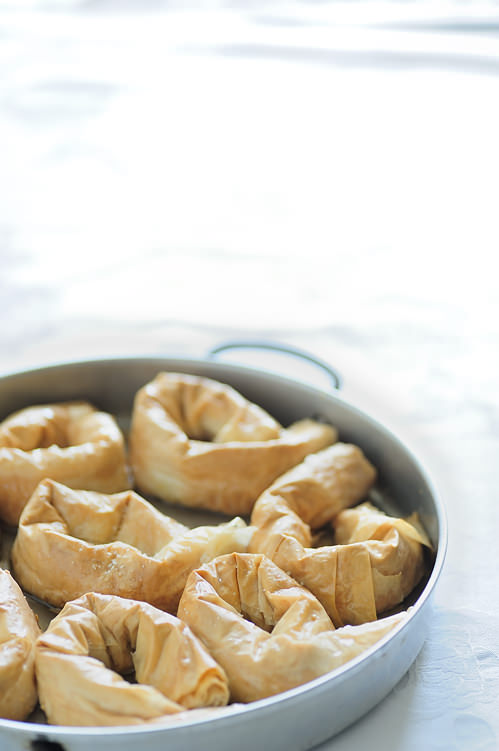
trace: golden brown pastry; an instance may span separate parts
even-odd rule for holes
[[[87,402],[65,402],[30,407],[14,413],[0,424],[0,518],[12,525],[17,524],[23,507],[40,481],[49,477],[73,487],[112,493],[131,487],[126,463],[124,441],[121,431],[111,415],[98,411]]]
[[[137,487],[142,492],[152,494],[164,500],[188,506],[202,507],[231,514],[248,514],[258,496],[274,479],[312,453],[336,441],[337,431],[330,426],[311,420],[301,420],[285,429],[261,408],[249,402],[231,387],[207,378],[173,373],[162,373],[136,393],[130,435],[130,458]]]
[[[264,553],[298,582],[309,589],[320,601],[335,625],[358,624],[375,620],[377,615],[399,604],[414,588],[424,573],[423,546],[430,545],[415,515],[406,521],[389,517],[367,502],[352,509],[341,510],[364,498],[375,477],[375,472],[360,450],[352,445],[338,444],[307,458],[298,466],[279,478],[260,497],[255,504],[251,519],[256,528],[248,551]],[[313,548],[311,531],[334,518],[337,545]]]
[[[381,613],[394,607],[403,601],[420,581],[425,571],[424,554],[425,548],[431,550],[431,544],[420,522],[418,514],[414,513],[405,519],[388,516],[368,502],[342,512],[334,519],[335,537],[339,554],[339,565],[344,572],[349,565],[349,555],[360,564],[360,569],[355,577],[356,582],[355,587],[371,595],[365,584],[372,582],[372,595],[377,613]],[[345,602],[348,578],[345,574],[343,581],[343,592],[341,596]],[[359,556],[359,548],[366,552]],[[337,599],[341,594],[337,589]],[[371,578],[367,575],[370,570]]]
[[[316,598],[270,561],[266,556],[234,553],[213,560],[190,575],[180,602],[178,614],[201,640],[228,675],[231,700],[247,702],[270,696],[302,684],[339,667],[378,641],[405,618],[405,613],[360,626],[348,626],[336,631],[325,611]]]
[[[37,702],[37,691],[35,681],[35,642],[40,633],[39,627],[35,616],[27,603],[21,590],[8,571],[0,569],[0,717],[15,720],[24,720],[34,708]]]
[[[51,724],[88,726],[127,725],[154,721],[166,715],[197,707],[226,705],[229,697],[226,675],[187,626],[177,618],[145,603],[112,596],[90,593],[67,604],[38,640],[36,647],[36,673],[41,706]],[[118,674],[130,674],[134,672],[137,683],[131,683]]]
[[[161,513],[151,504],[132,491],[109,495],[88,491],[76,491],[52,480],[44,480],[37,488],[22,513],[11,556],[15,576],[23,588],[52,605],[59,606],[87,592],[98,592],[146,601],[162,609],[175,613],[188,573],[217,555],[234,551],[246,551],[253,530],[240,518],[224,524],[190,529]]]
[[[252,511],[251,522],[256,528],[251,545],[251,552],[261,552],[271,557],[281,541],[282,534],[289,535],[298,540],[305,546],[310,546],[312,539],[311,531],[322,527],[333,519],[341,510],[354,504],[365,498],[376,478],[376,470],[356,445],[337,443],[327,448],[308,456],[299,464],[278,478],[258,498]]]

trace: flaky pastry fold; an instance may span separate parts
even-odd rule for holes
[[[24,720],[34,708],[37,702],[37,691],[35,681],[35,642],[41,632],[34,614],[30,608],[20,588],[8,571],[0,569],[0,717],[15,720]]]
[[[0,518],[12,525],[17,524],[23,507],[40,481],[49,477],[72,487],[111,493],[121,491],[131,486],[126,460],[124,438],[114,418],[109,414],[99,411],[88,403],[74,401],[32,406],[12,414],[0,424]]]
[[[376,478],[376,470],[364,455],[360,448],[352,444],[336,443],[324,449],[309,455],[300,463],[276,479],[258,498],[252,510],[251,522],[255,529],[251,545],[250,552],[260,552],[272,557],[274,551],[279,545],[282,535],[289,535],[298,540],[305,546],[310,546],[312,539],[312,530],[322,527],[333,519],[341,510],[354,504],[365,498]]]
[[[231,514],[248,514],[258,496],[274,479],[299,462],[307,455],[337,441],[337,432],[333,427],[308,419],[298,421],[285,429],[261,408],[250,402],[231,387],[208,378],[175,373],[161,373],[137,392],[134,403],[129,443],[130,458],[137,488],[142,492],[152,494],[163,500],[185,505],[206,508]]]
[[[377,615],[398,605],[414,588],[424,573],[423,547],[430,544],[415,515],[406,520],[389,517],[367,502],[352,509],[346,508],[364,498],[375,478],[375,471],[358,448],[349,444],[337,444],[310,457],[275,481],[256,501],[250,521],[256,528],[248,551],[264,553],[291,576],[308,589],[318,598],[337,627],[346,624],[358,624],[375,620]],[[333,519],[337,545],[311,548],[312,530]]]
[[[353,508],[347,508],[365,497],[377,474],[358,446],[339,443],[306,458],[303,462],[276,480],[256,501],[251,517],[251,524],[256,527],[248,550],[253,553],[264,553],[298,582],[309,589],[319,599],[336,626],[365,623],[402,602],[418,583],[424,572],[423,548],[430,544],[415,515],[407,520],[390,517],[367,502]],[[335,545],[311,547],[312,531],[331,521],[335,529]]]
[[[50,724],[90,726],[137,724],[159,720],[164,716],[199,707],[227,705],[229,695],[226,675],[184,622],[145,603],[108,595],[89,593],[67,604],[38,640],[36,646],[36,672],[41,706]],[[131,683],[121,676],[134,672],[137,683]]]
[[[146,601],[162,609],[175,613],[188,574],[196,567],[218,555],[234,551],[246,551],[253,529],[247,526],[242,519],[234,519],[228,523],[191,529],[163,514],[132,490],[109,495],[88,491],[76,491],[52,480],[45,480],[39,484],[22,513],[11,555],[13,570],[22,588],[57,608],[87,592],[97,592]]]
[[[358,602],[373,602],[377,613],[382,613],[398,605],[408,596],[424,575],[425,569],[424,551],[433,548],[422,526],[418,514],[414,513],[405,519],[389,516],[368,501],[353,508],[342,511],[333,521],[338,554],[338,569],[341,573],[341,584],[337,589],[336,598],[340,608],[349,600],[348,589],[357,591]],[[360,614],[356,618],[367,617]]]
[[[261,699],[298,686],[341,666],[377,642],[406,617],[404,613],[359,626],[349,626],[336,630],[319,601],[306,589],[298,584],[264,555],[235,553],[220,557],[191,573],[180,602],[178,614],[201,640],[228,675],[231,700],[245,702]]]

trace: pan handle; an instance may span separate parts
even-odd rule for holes
[[[215,359],[217,354],[227,350],[238,349],[255,349],[272,351],[287,354],[309,362],[326,372],[331,380],[334,389],[340,389],[342,384],[342,379],[338,372],[327,363],[317,357],[295,347],[268,341],[250,340],[245,341],[228,341],[211,348],[208,352],[208,357]]]

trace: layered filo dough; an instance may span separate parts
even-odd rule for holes
[[[28,407],[13,414],[0,423],[0,518],[13,526],[17,523],[24,506],[40,481],[48,477],[73,487],[110,493],[117,492],[130,487],[130,478],[126,462],[124,438],[114,418],[109,414],[99,411],[87,402],[74,401]]]
[[[43,634],[16,581],[0,568],[0,716],[24,720],[38,700],[50,724],[105,726],[180,722],[185,714],[218,710],[231,702],[252,702],[299,686],[347,663],[404,622],[406,613],[377,618],[401,603],[420,581],[425,570],[424,547],[431,547],[415,513],[406,520],[387,516],[368,501],[378,472],[357,445],[337,442],[337,429],[309,418],[286,427],[229,386],[202,376],[162,372],[135,394],[129,440],[130,474],[123,436],[113,417],[82,401],[27,407],[0,423],[0,519],[19,526],[11,552],[12,571],[22,589],[61,611]],[[137,490],[168,502],[234,515],[251,515],[249,525],[238,516],[228,522],[191,528],[164,514],[130,487],[132,475]],[[335,544],[317,546],[317,533],[332,527]]]
[[[148,602],[174,614],[188,574],[198,566],[216,556],[234,551],[246,552],[253,531],[240,517],[224,524],[203,526],[191,529],[163,514],[132,490],[109,495],[88,491],[76,491],[52,480],[44,480],[38,486],[22,513],[11,556],[14,574],[23,588],[51,605],[59,607],[87,592],[100,592]]]
[[[130,459],[137,489],[166,501],[233,514],[248,515],[257,497],[280,475],[307,455],[335,442],[338,434],[334,427],[304,418],[285,429],[261,408],[250,402],[231,387],[204,377],[174,373],[161,373],[139,390],[135,397],[129,443]]]
[[[225,673],[187,626],[177,618],[145,603],[113,596],[90,593],[67,604],[38,640],[36,647],[36,671],[40,704],[50,724],[90,726],[132,725],[159,721],[166,716],[201,707],[225,706],[229,699],[228,681]],[[128,674],[135,682],[126,680]]]
[[[359,626],[347,626],[336,630],[321,604],[308,590],[302,587],[265,556],[256,554],[230,554],[213,560],[190,575],[180,602],[178,614],[205,645],[227,674],[232,701],[249,702],[270,696],[303,684],[341,666],[377,642],[404,620],[406,614],[402,613]]]
[[[249,551],[266,555],[318,598],[336,626],[374,621],[378,615],[400,604],[419,582],[424,572],[424,547],[431,547],[415,513],[406,520],[388,516],[367,501],[353,508],[348,507],[363,499],[377,475],[358,447],[347,444],[337,444],[308,458],[273,483],[255,503],[251,520],[256,529],[251,541]],[[336,544],[312,548],[312,531],[331,521],[334,527]]]
[[[8,571],[0,569],[0,717],[13,720],[24,720],[33,710],[37,702],[37,692],[35,678],[35,642],[41,632],[36,619],[21,590]]]

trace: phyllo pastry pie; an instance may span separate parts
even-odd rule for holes
[[[227,674],[232,701],[248,702],[264,698],[298,686],[341,666],[380,640],[407,617],[403,613],[360,626],[347,626],[336,630],[323,607],[310,591],[302,587],[265,556],[252,554],[230,554],[215,559],[190,575],[180,602],[178,613],[205,645]]]
[[[46,478],[51,478],[72,487],[111,493],[120,491],[130,487],[130,477],[126,462],[124,439],[120,429],[115,420],[110,414],[99,411],[87,402],[63,402],[59,403],[33,406],[16,412],[0,423],[0,518],[12,525],[17,524],[23,508],[40,481]]]
[[[308,589],[319,599],[336,626],[374,621],[379,614],[395,607],[413,590],[424,574],[424,547],[431,547],[415,513],[407,520],[390,517],[367,502],[348,508],[365,497],[375,478],[375,472],[358,447],[339,443],[308,458],[277,480],[257,499],[250,522],[256,527],[249,550],[254,553],[264,553],[291,576]],[[312,532],[327,522],[332,522],[335,532],[335,545],[312,547]]]
[[[8,571],[0,569],[0,717],[15,720],[23,720],[30,714],[37,702],[34,661],[35,657],[35,642],[40,634],[38,623],[21,590]]]
[[[219,525],[203,526],[191,529],[163,514],[133,491],[108,495],[95,492],[74,490],[52,480],[44,480],[38,486],[22,513],[11,555],[14,574],[23,588],[51,605],[59,607],[87,592],[97,592],[146,601],[160,608],[175,613],[188,573],[215,556],[234,551],[246,552],[253,530],[240,517]]]
[[[174,373],[160,373],[149,383],[139,390],[135,397],[130,435],[130,457],[136,485],[140,491],[174,503],[242,515],[249,513],[257,497],[277,477],[311,453],[335,442],[337,437],[335,428],[310,419],[300,420],[286,429],[261,408],[250,402],[231,387],[208,378]]]
[[[159,721],[165,716],[200,707],[226,705],[229,697],[227,679],[224,672],[186,625],[177,618],[145,603],[113,596],[90,593],[67,604],[38,640],[36,647],[36,671],[40,703],[50,723],[64,725],[128,725]],[[129,674],[134,682],[125,679]]]

